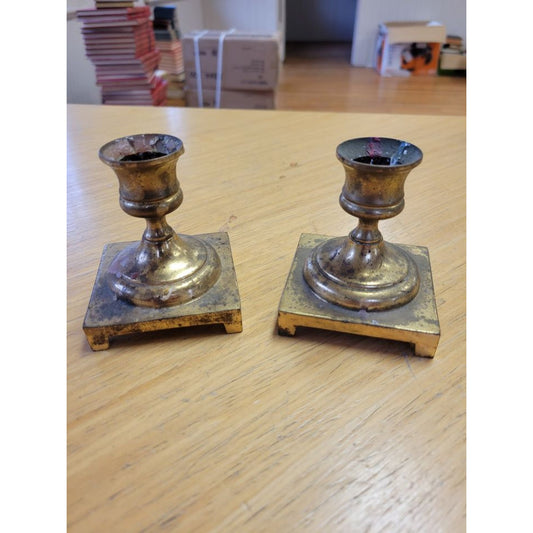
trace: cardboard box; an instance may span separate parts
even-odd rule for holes
[[[279,34],[257,34],[241,32],[233,32],[224,36],[223,43],[221,88],[235,90],[273,90],[277,87],[280,64],[279,47]],[[182,46],[187,88],[197,90],[197,65],[195,53],[195,36],[197,36],[202,89],[215,89],[218,70],[218,49],[222,32],[217,31],[187,33],[182,39]]]
[[[249,91],[233,90],[222,90],[220,100],[220,108],[239,109],[275,109],[275,91],[259,91],[253,90]],[[207,89],[203,91],[203,107],[215,107],[216,90]],[[191,89],[186,89],[186,99],[188,107],[198,107],[198,91]]]
[[[446,41],[446,31],[445,26],[437,22],[425,21],[413,22],[389,22],[380,24],[376,45],[376,69],[382,76],[432,75],[437,73],[441,48],[441,44]]]

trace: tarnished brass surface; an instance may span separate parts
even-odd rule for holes
[[[385,242],[378,228],[379,220],[390,218],[400,213],[404,206],[404,184],[409,172],[422,161],[422,152],[416,146],[399,140],[384,138],[363,138],[346,141],[337,147],[337,157],[345,169],[345,181],[340,197],[340,204],[346,212],[359,218],[359,224],[347,237],[331,239],[314,249],[304,265],[304,278],[314,292],[327,301],[347,308],[380,311],[404,305],[416,296],[420,282],[416,264],[407,253],[397,246]],[[372,151],[376,152],[373,165],[364,161],[372,158]]]
[[[108,268],[113,259],[120,251],[128,248],[133,243],[112,243],[105,246],[91,297],[84,321],[83,328],[90,346],[94,351],[108,349],[111,337],[134,333],[210,324],[223,324],[227,333],[236,333],[242,331],[242,320],[239,294],[228,234],[223,232],[195,236],[194,238],[215,250],[223,266],[221,273],[215,284],[206,292],[198,298],[183,304],[157,308],[135,305],[122,299],[118,299],[106,280]]]
[[[135,242],[119,252],[110,265],[107,274],[107,281],[113,291],[121,298],[137,305],[157,308],[182,304],[200,296],[209,290],[219,277],[221,270],[220,260],[213,247],[191,236],[174,234],[168,239],[159,243],[147,242],[145,238],[140,242]]]
[[[302,326],[401,341],[412,344],[416,355],[430,357],[435,355],[440,335],[440,328],[435,300],[428,249],[424,247],[407,245],[393,245],[399,250],[409,255],[416,265],[420,278],[420,287],[415,297],[403,306],[383,311],[371,311],[350,309],[326,301],[317,295],[304,280],[303,273],[304,265],[314,249],[328,242],[332,238],[322,235],[302,234],[295,255],[280,302],[278,314],[278,331],[280,335],[295,336],[297,327]]]
[[[99,151],[99,158],[113,169],[119,180],[120,207],[128,214],[146,219],[146,228],[140,242],[132,244],[120,251],[110,265],[107,274],[107,280],[111,289],[120,298],[137,305],[157,308],[182,304],[199,297],[210,289],[220,276],[221,268],[220,260],[214,249],[207,243],[189,236],[177,235],[167,222],[165,216],[176,209],[182,203],[183,195],[176,173],[177,160],[184,151],[182,140],[172,136],[161,134],[141,134],[117,139],[106,144]]]

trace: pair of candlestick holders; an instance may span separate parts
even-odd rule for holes
[[[404,184],[409,172],[422,162],[421,149],[410,143],[394,139],[373,137],[347,140],[337,147],[337,157],[345,169],[345,181],[340,197],[340,207],[360,220],[357,227],[343,238],[312,234],[301,235],[279,306],[277,323],[279,335],[293,336],[299,326],[323,329],[408,342],[414,346],[415,355],[433,357],[440,337],[440,329],[435,300],[428,250],[424,247],[385,242],[378,228],[378,221],[398,215],[404,209]],[[223,324],[227,333],[242,332],[241,305],[228,235],[224,231],[193,236],[176,234],[165,218],[182,204],[183,194],[176,173],[177,160],[184,151],[183,142],[176,137],[164,134],[140,134],[116,139],[101,147],[99,158],[112,168],[118,177],[120,206],[127,214],[146,219],[146,226],[141,241],[107,244],[104,249],[83,326],[90,347],[95,351],[108,349],[111,337],[132,333],[210,324]]]

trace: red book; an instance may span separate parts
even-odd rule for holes
[[[76,12],[77,18],[84,20],[89,20],[97,18],[114,17],[134,18],[135,17],[145,17],[149,18],[151,14],[150,7],[148,6],[141,6],[137,7],[106,9],[104,12],[100,9],[83,9]]]
[[[116,34],[149,33],[153,36],[153,31],[149,25],[149,21],[141,20],[134,20],[130,21],[125,21],[119,25],[113,23],[113,25],[96,27],[84,25],[82,26],[81,31],[82,35],[100,35],[105,36],[109,34]]]
[[[118,65],[135,65],[139,64],[146,65],[157,65],[160,57],[160,52],[156,49],[154,49],[138,57],[131,58],[119,57],[107,56],[109,57],[103,56],[95,61],[93,61],[96,65],[100,65],[104,66],[107,65],[112,67]]]

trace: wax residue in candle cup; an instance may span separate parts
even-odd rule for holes
[[[401,156],[405,153],[408,143],[406,142],[401,142],[396,152],[391,158],[390,164],[391,166],[393,165],[400,164],[400,160]]]
[[[354,161],[357,162],[374,165],[390,166],[392,160],[388,157],[382,156],[360,156],[362,157],[355,158]]]
[[[167,155],[166,153],[160,152],[145,151],[145,152],[134,153],[125,156],[120,159],[120,161],[132,162],[139,161],[143,161],[153,159]]]

